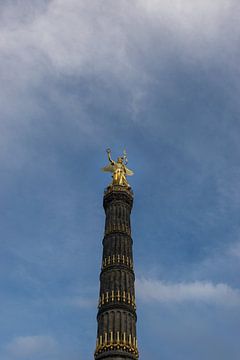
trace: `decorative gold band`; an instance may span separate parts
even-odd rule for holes
[[[119,290],[117,291],[112,290],[111,292],[102,293],[99,299],[99,303],[98,308],[101,308],[101,306],[111,303],[118,302],[122,302],[131,305],[136,311],[136,307],[135,298],[130,292],[122,291]]]
[[[112,332],[108,333],[105,333],[97,338],[96,345],[95,356],[105,351],[116,350],[121,350],[126,351],[133,354],[138,358],[139,355],[137,345],[137,340],[136,338],[131,336],[131,334],[127,335],[125,332],[121,334],[118,332],[115,334]]]
[[[102,264],[102,269],[104,269],[110,266],[117,264],[123,264],[129,266],[130,269],[133,269],[133,263],[131,259],[127,256],[118,254],[119,255],[115,255],[109,256],[104,258]]]

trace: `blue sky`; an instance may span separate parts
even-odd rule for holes
[[[105,150],[109,146],[115,159],[126,147],[130,166],[136,174],[129,179],[135,194],[132,224],[136,278],[139,350],[142,360],[156,359],[172,360],[239,359],[240,301],[239,266],[240,254],[240,166],[239,43],[240,33],[238,1],[231,0],[111,1],[54,0],[8,1],[0,3],[0,105],[1,231],[0,276],[1,287],[0,300],[0,358],[6,360],[93,360],[96,334],[96,318],[104,220],[102,205],[103,188],[110,182],[109,176],[99,171],[107,162]]]

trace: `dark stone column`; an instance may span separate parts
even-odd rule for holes
[[[124,186],[114,185],[108,187],[104,195],[103,205],[106,213],[105,232],[103,242],[103,250],[102,267],[100,277],[100,288],[98,312],[97,319],[98,323],[97,340],[95,355],[95,360],[137,360],[138,354],[136,332],[136,323],[137,319],[136,312],[134,283],[135,279],[133,268],[132,244],[130,218],[133,202],[133,194],[130,188]]]

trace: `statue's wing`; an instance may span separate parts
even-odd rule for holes
[[[134,172],[126,167],[125,166],[126,171],[126,175],[130,176],[134,175]]]
[[[114,165],[112,165],[111,163],[101,169],[103,172],[114,172],[115,170]]]

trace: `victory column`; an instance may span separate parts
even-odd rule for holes
[[[134,360],[138,359],[138,353],[136,331],[136,324],[137,318],[136,314],[135,293],[134,285],[135,277],[133,267],[132,244],[130,220],[130,216],[133,203],[133,193],[126,177],[133,175],[133,172],[127,168],[127,159],[126,152],[115,161],[111,157],[111,150],[107,149],[109,164],[101,170],[112,173],[112,182],[105,191],[103,201],[103,206],[106,214],[105,231],[103,241],[103,248],[102,267],[100,275],[100,287],[99,302],[97,318],[98,325],[95,355],[95,360]]]

